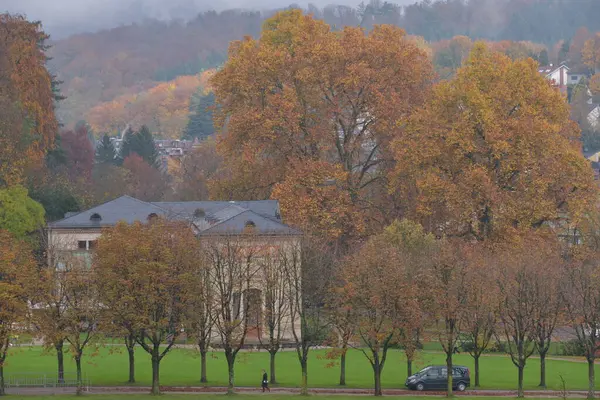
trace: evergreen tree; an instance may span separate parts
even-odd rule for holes
[[[215,106],[215,97],[212,92],[206,95],[199,93],[193,95],[190,107],[190,117],[185,134],[186,138],[195,138],[204,139],[214,134],[214,129],[212,117],[213,112],[211,108]]]
[[[119,157],[121,162],[124,160],[132,153],[135,146],[136,136],[134,131],[129,127],[128,128],[123,136],[122,141]]]
[[[546,49],[543,49],[539,54],[538,61],[541,66],[547,66],[549,63],[549,58],[548,53]]]
[[[115,158],[116,152],[113,144],[109,137],[106,133],[98,144],[96,148],[96,152],[95,157],[97,162],[100,163],[115,164]]]
[[[155,145],[153,136],[148,127],[143,125],[137,133],[136,136],[135,146],[133,150],[143,159],[150,165],[153,166],[158,167],[159,163],[159,155]]]

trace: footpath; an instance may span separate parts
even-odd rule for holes
[[[107,387],[93,386],[85,389],[86,394],[108,395],[125,394],[145,394],[150,392],[150,387],[141,387],[121,386]],[[162,386],[160,392],[176,394],[223,394],[227,392],[227,387],[186,387]],[[373,394],[372,389],[359,388],[309,388],[309,394],[316,395],[325,395],[364,396]],[[7,388],[7,394],[30,395],[48,395],[75,394],[75,388]],[[525,397],[548,398],[586,398],[587,391],[572,391],[538,390],[526,390]],[[517,392],[513,390],[489,390],[471,389],[464,392],[455,392],[455,396],[466,397],[517,397]],[[430,391],[418,392],[405,389],[383,389],[383,395],[392,396],[408,396],[412,397],[429,396],[443,397],[446,393],[439,391]],[[300,388],[278,388],[271,388],[271,392],[263,395],[276,394],[280,395],[291,394],[300,394]],[[261,389],[257,387],[236,387],[235,392],[241,394],[263,394]]]

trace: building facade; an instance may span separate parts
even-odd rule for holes
[[[298,255],[301,232],[282,223],[278,202],[274,200],[254,201],[235,201],[146,202],[127,196],[123,196],[83,212],[66,214],[64,219],[49,224],[47,232],[49,264],[60,270],[66,269],[69,263],[76,262],[91,267],[97,242],[101,237],[103,230],[114,226],[121,221],[131,224],[138,221],[143,223],[155,217],[162,217],[171,220],[186,221],[200,242],[208,248],[216,249],[226,241],[235,241],[236,245],[244,247],[245,254],[252,253],[251,263],[252,275],[244,291],[234,294],[233,314],[247,313],[249,327],[246,343],[252,345],[268,339],[268,330],[265,314],[266,293],[270,291],[265,282],[265,268],[272,268],[277,257],[300,260]],[[280,320],[282,342],[290,342],[294,341],[293,332],[300,334],[299,321],[292,321],[290,312]],[[279,307],[283,310],[289,310],[289,307]],[[218,339],[218,335],[214,332],[214,340]],[[253,235],[247,235],[250,229]]]

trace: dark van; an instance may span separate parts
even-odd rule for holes
[[[405,384],[409,389],[421,391],[426,390],[444,390],[447,386],[447,366],[428,366],[407,379]],[[463,366],[453,366],[453,390],[459,391],[463,391],[470,386],[470,372],[468,368]]]

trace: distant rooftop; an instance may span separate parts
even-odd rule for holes
[[[297,235],[301,232],[282,223],[278,201],[274,200],[246,201],[203,201],[177,202],[145,202],[129,196],[123,196],[80,213],[67,213],[64,219],[50,223],[49,229],[86,229],[110,227],[116,225],[120,220],[130,224],[137,221],[144,222],[154,216],[160,216],[172,220],[189,221],[198,235],[225,234],[239,234],[243,232],[246,226],[250,224],[254,226],[258,234],[291,235]]]

